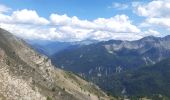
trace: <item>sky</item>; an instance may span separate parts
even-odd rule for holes
[[[136,40],[146,36],[151,36],[149,35],[158,36],[163,36],[170,35],[170,0],[0,0],[0,27],[5,29],[18,36],[25,39],[36,40],[43,40],[62,41],[67,42],[80,41],[88,39],[103,41],[112,39],[121,40]]]

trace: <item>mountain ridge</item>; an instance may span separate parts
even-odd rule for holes
[[[114,89],[116,85],[114,87],[111,83],[113,82],[113,76],[117,73],[123,73],[129,71],[134,71],[144,66],[148,66],[153,65],[165,59],[170,58],[170,36],[162,37],[156,37],[150,36],[139,40],[133,41],[129,41],[113,40],[101,42],[84,46],[82,46],[78,48],[65,50],[58,53],[52,56],[52,63],[55,65],[59,65],[61,69],[62,68],[66,70],[72,71],[76,73],[95,83],[104,90],[109,91],[115,90],[114,94],[116,94],[116,90]]]
[[[99,89],[98,87],[93,84],[89,83],[77,76],[72,73],[64,71],[60,69],[54,67],[51,63],[50,59],[37,53],[27,44],[21,39],[14,36],[10,33],[0,28],[0,82],[0,98],[3,99],[16,100],[20,99],[25,100],[48,100],[52,99],[57,100],[92,100],[97,99],[95,100],[102,99],[107,100],[109,99],[104,92]]]

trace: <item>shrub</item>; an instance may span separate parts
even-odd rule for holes
[[[63,91],[65,91],[65,88],[63,88]]]
[[[52,98],[48,96],[46,100],[52,100]]]
[[[53,86],[52,91],[55,92],[56,90],[55,86],[54,88]]]
[[[7,59],[6,63],[9,67],[10,65],[10,61],[8,60]]]

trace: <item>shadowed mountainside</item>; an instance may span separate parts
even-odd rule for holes
[[[162,80],[159,76],[157,77],[155,72],[152,74],[154,74],[150,80],[154,78],[153,80],[160,81],[163,83],[158,83],[154,88],[154,85],[148,83],[149,81],[145,81],[141,78],[138,80],[134,78],[127,78],[127,80],[125,76],[129,74],[122,74],[130,71],[134,72],[133,76],[138,75],[139,72],[140,74],[140,68],[143,68],[143,66],[151,66],[165,59],[170,58],[170,36],[162,37],[163,38],[159,37],[148,36],[136,41],[129,41],[113,40],[101,42],[84,46],[77,48],[62,51],[52,56],[52,61],[55,65],[59,65],[63,69],[75,72],[89,80],[95,83],[100,87],[105,90],[111,92],[111,94],[120,96],[123,95],[122,92],[125,88],[124,87],[124,80],[129,83],[129,88],[126,87],[128,92],[130,96],[143,94],[139,91],[143,91],[147,90],[147,93],[151,92],[151,94],[156,92],[152,91],[153,90],[154,90],[158,93],[162,93],[159,91],[163,91],[160,86],[168,84],[169,81],[163,81]],[[147,76],[150,72],[149,68],[146,73],[142,76],[142,71],[139,77],[144,77],[148,78],[151,76]],[[138,85],[138,81],[143,84],[139,85],[139,90],[136,90]],[[163,94],[169,91],[164,91],[162,94]],[[131,81],[135,83],[136,84],[132,84]],[[162,73],[158,72],[158,75]],[[164,90],[167,87],[163,87]],[[167,70],[166,68],[162,70]],[[136,73],[134,71],[138,70]],[[162,67],[164,66],[159,66]],[[160,84],[162,85],[157,85]]]

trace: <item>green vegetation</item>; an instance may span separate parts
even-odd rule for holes
[[[111,91],[112,95],[117,96],[121,96],[122,89],[120,88],[122,87],[126,88],[127,95],[133,100],[137,100],[134,98],[139,98],[146,97],[150,98],[154,100],[169,100],[166,98],[170,98],[170,77],[170,59],[166,59],[154,65],[150,66],[143,67],[138,69],[134,71],[131,71],[125,72],[119,75],[115,75],[112,82],[112,86],[114,86],[114,89],[115,91]],[[117,93],[118,91],[117,95],[115,92],[117,89],[118,90]],[[118,82],[119,84],[119,85],[117,84]]]
[[[164,61],[159,63],[152,66],[152,64],[161,60],[166,59],[170,57],[170,52],[169,47],[167,50],[167,43],[169,43],[169,37],[163,38],[147,37],[140,40],[134,41],[125,41],[113,40],[92,44],[71,49],[67,49],[56,54],[52,56],[52,62],[57,65],[60,66],[66,70],[68,70],[78,74],[87,80],[91,81],[96,84],[105,91],[110,91],[109,95],[117,96],[118,97],[122,97],[125,95],[134,98],[134,100],[137,98],[147,97],[154,98],[155,96],[160,94],[166,97],[170,97],[170,64],[164,62],[170,62],[170,61]],[[122,70],[118,74],[116,70],[119,65]],[[81,86],[83,91],[84,87],[85,86]],[[126,92],[122,93],[123,90],[126,90]]]
[[[52,100],[52,98],[48,96],[46,100]]]

